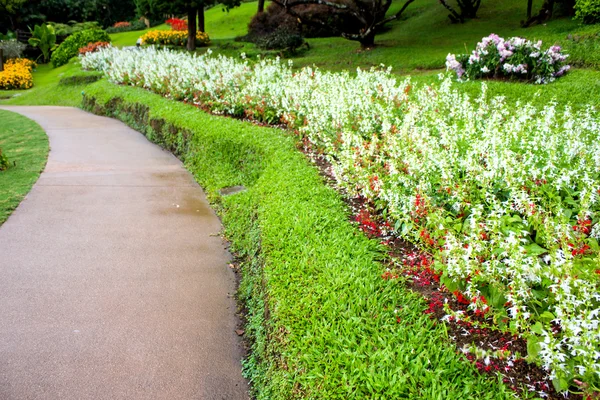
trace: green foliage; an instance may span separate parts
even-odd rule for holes
[[[51,59],[53,66],[56,67],[66,64],[69,60],[71,58],[77,55],[80,48],[94,42],[110,42],[110,38],[104,30],[96,29],[98,30],[88,30],[75,33],[67,38],[53,53]]]
[[[95,21],[81,22],[71,21],[67,24],[52,22],[47,23],[53,27],[58,38],[62,38],[63,40],[74,33],[79,32],[85,30],[96,29],[100,29],[101,27],[99,23]]]
[[[9,168],[0,173],[0,223],[1,225],[29,191],[39,176],[45,165],[49,148],[47,135],[37,123],[17,113],[0,110],[0,147],[0,171],[8,163],[2,153],[6,152],[11,155]]]
[[[24,4],[26,0],[0,0],[0,11],[2,11],[10,14],[14,13]]]
[[[2,34],[0,31],[0,41],[7,41],[11,40],[16,39],[16,36],[14,32],[10,30],[8,30],[6,34]]]
[[[8,157],[4,154],[3,153],[1,147],[0,150],[0,171],[3,171],[9,168],[9,162]]]
[[[383,252],[378,243],[368,239],[348,222],[346,207],[339,194],[325,185],[318,172],[295,147],[295,140],[278,130],[258,127],[234,120],[208,115],[191,106],[171,101],[138,88],[117,86],[102,80],[86,88],[83,107],[96,113],[117,117],[180,157],[206,191],[210,200],[217,206],[226,228],[225,234],[241,261],[242,277],[239,294],[249,312],[246,332],[252,351],[244,363],[245,375],[252,381],[255,398],[272,400],[299,398],[331,399],[400,398],[423,399],[510,399],[513,395],[502,383],[480,377],[448,341],[443,325],[436,323],[423,314],[424,301],[398,282],[381,280]],[[218,189],[243,184],[248,190],[231,196],[221,196]]]
[[[51,49],[52,51],[54,47],[56,42],[56,35],[54,29],[51,25],[41,24],[43,25],[36,25],[32,31],[32,37],[28,40],[30,45],[34,47],[38,47],[42,52],[44,64],[49,60]]]
[[[591,24],[595,23],[600,22],[600,0],[577,0],[575,4],[575,19],[586,24]]]

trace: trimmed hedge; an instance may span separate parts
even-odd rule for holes
[[[382,279],[384,251],[378,243],[367,238],[348,221],[348,211],[339,194],[325,184],[318,172],[295,147],[295,139],[279,130],[259,127],[236,120],[206,114],[189,105],[174,102],[139,88],[112,85],[103,80],[86,87],[82,107],[97,114],[118,118],[179,157],[206,191],[209,200],[216,206],[225,226],[225,235],[241,261],[242,278],[238,294],[247,312],[246,336],[252,351],[244,363],[244,370],[257,399],[397,399],[494,399],[513,398],[514,394],[501,383],[479,376],[474,367],[457,354],[454,344],[448,341],[444,324],[438,324],[423,313],[426,307],[422,298],[406,289],[396,281]],[[218,193],[221,188],[244,184],[246,191],[223,197]]]
[[[92,30],[88,30],[77,32],[70,36],[63,42],[60,45],[52,54],[51,61],[54,67],[58,67],[64,65],[73,57],[77,56],[79,53],[79,49],[91,43],[98,42],[110,42],[111,40],[108,34],[104,31],[100,29],[96,29]]]

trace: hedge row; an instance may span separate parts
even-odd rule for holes
[[[82,107],[97,114],[118,118],[179,157],[201,185],[222,217],[226,237],[241,260],[242,278],[238,295],[247,310],[246,336],[252,349],[243,365],[257,399],[317,398],[322,399],[390,399],[394,398],[429,399],[497,399],[514,397],[502,383],[483,378],[457,352],[447,338],[443,324],[437,324],[424,314],[425,304],[420,296],[413,294],[396,281],[382,279],[382,247],[359,232],[348,220],[348,211],[339,194],[325,185],[318,172],[295,147],[295,139],[279,130],[254,126],[240,121],[206,114],[189,105],[174,102],[139,88],[116,86],[102,80],[87,87]],[[221,188],[243,184],[247,191],[224,197],[218,195]]]

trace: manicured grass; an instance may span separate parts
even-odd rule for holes
[[[84,108],[121,119],[182,158],[219,210],[226,228],[225,234],[244,263],[240,294],[249,312],[246,334],[252,342],[252,352],[245,362],[245,369],[258,399],[324,398],[355,399],[373,398],[468,399],[508,399],[512,396],[503,384],[478,376],[472,365],[462,359],[447,338],[443,324],[438,324],[423,313],[425,301],[396,282],[381,279],[383,250],[377,242],[367,239],[348,220],[346,207],[339,194],[324,184],[318,172],[295,147],[295,139],[275,129],[257,127],[235,120],[208,115],[191,106],[171,101],[138,88],[117,86],[101,81],[87,87]],[[219,188],[243,184],[248,191],[225,197],[218,195]]]
[[[150,30],[169,30],[172,28],[164,23],[160,25],[143,30],[123,32],[119,33],[110,34],[111,42],[114,46],[118,47],[131,46],[135,46],[137,39]]]
[[[218,5],[213,7],[205,12],[205,23],[206,31],[211,39],[233,39],[238,36],[244,36],[247,32],[247,26],[251,19],[257,12],[257,2],[242,3],[239,7],[233,8],[227,12],[222,6]],[[265,6],[269,6],[267,2]]]
[[[4,222],[29,191],[38,178],[46,163],[49,148],[47,136],[40,126],[33,121],[16,113],[0,109],[0,147],[9,160],[10,166],[6,171],[0,171],[0,225]]]

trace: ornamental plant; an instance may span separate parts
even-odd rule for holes
[[[568,55],[562,54],[560,46],[552,46],[544,51],[541,41],[533,42],[523,38],[515,37],[506,40],[495,34],[491,34],[478,43],[472,53],[459,55],[449,54],[446,59],[446,68],[455,72],[460,80],[480,79],[484,78],[495,79],[510,79],[521,80],[541,84],[552,82],[557,78],[563,76],[571,67],[564,63]]]
[[[51,60],[54,67],[57,67],[66,64],[73,57],[77,56],[79,53],[79,49],[91,43],[98,42],[110,42],[110,37],[104,30],[98,29],[94,29],[92,30],[88,30],[77,32],[70,36],[52,53]]]
[[[389,69],[357,70],[356,74],[323,72],[308,66],[298,71],[277,59],[251,62],[207,54],[201,56],[150,47],[131,52],[107,47],[81,58],[83,68],[100,70],[114,83],[141,87],[171,99],[189,102],[210,112],[287,125],[309,147],[326,157],[337,185],[351,195],[362,198],[374,205],[386,219],[384,228],[403,238],[420,244],[433,258],[431,266],[446,289],[475,312],[496,322],[500,329],[523,336],[528,342],[529,357],[547,369],[558,390],[564,391],[577,382],[589,393],[600,390],[600,267],[600,113],[591,107],[575,112],[568,106],[561,108],[551,103],[540,109],[521,102],[512,107],[501,98],[489,98],[483,83],[481,95],[474,99],[456,89],[451,78],[442,76],[439,84],[419,87],[407,79],[399,83]]]
[[[168,31],[164,30],[152,30],[141,36],[142,42],[143,44],[152,45],[163,45],[186,46],[188,33],[187,30],[183,31],[177,30]],[[210,40],[208,35],[204,32],[197,32],[196,37],[196,46],[205,46],[209,44]]]
[[[101,48],[110,46],[110,42],[103,42],[99,42],[89,43],[88,45],[83,47],[79,49],[79,53],[80,55],[84,55],[84,54],[97,51]]]
[[[50,52],[54,49],[56,42],[56,35],[54,29],[51,25],[41,24],[43,25],[36,25],[32,31],[31,29],[32,37],[28,41],[30,45],[34,47],[38,47],[42,53],[44,64],[48,61],[50,57]]]
[[[166,19],[165,23],[170,26],[173,31],[187,31],[188,29],[188,25],[186,20],[175,18],[171,18],[167,20]]]
[[[33,85],[32,69],[36,67],[36,63],[28,59],[22,58],[10,59],[4,64],[4,71],[0,72],[0,90],[30,89]]]
[[[131,23],[126,21],[120,21],[122,22],[117,22],[111,27],[116,28],[126,28],[131,26]]]

